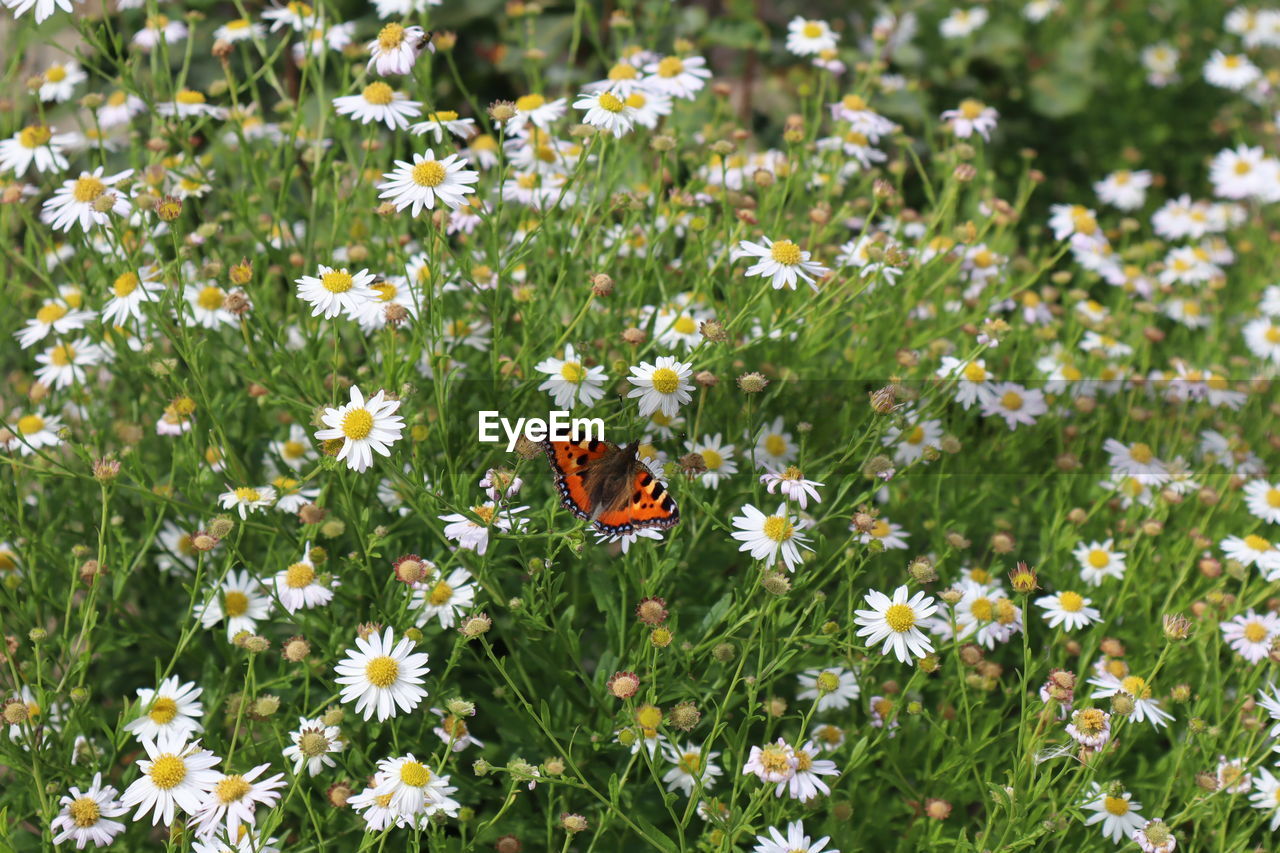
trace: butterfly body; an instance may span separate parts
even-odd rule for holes
[[[636,456],[636,444],[617,445],[611,442],[593,439],[578,441],[543,441],[542,446],[552,469],[563,506],[578,517],[591,522],[599,532],[612,535],[626,535],[645,528],[669,529],[679,522],[679,513],[674,500],[661,482]]]

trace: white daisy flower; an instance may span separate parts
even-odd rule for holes
[[[528,523],[528,519],[515,517],[529,508],[527,506],[511,507],[504,505],[500,507],[492,500],[469,508],[474,518],[458,513],[439,516],[440,520],[447,522],[443,533],[448,540],[457,542],[460,549],[473,550],[479,555],[484,555],[487,550],[491,531],[508,532],[515,530],[522,530]]]
[[[973,404],[989,397],[995,377],[986,367],[985,360],[978,358],[966,361],[950,356],[944,356],[941,360],[941,365],[935,374],[939,378],[952,381],[954,385],[955,400],[967,411]]]
[[[737,467],[732,455],[735,449],[733,445],[724,444],[720,432],[713,436],[705,435],[701,442],[685,441],[686,450],[701,455],[705,469],[699,476],[701,483],[710,488],[717,488],[721,481],[737,473]]]
[[[364,87],[360,94],[335,97],[332,102],[337,115],[351,116],[362,124],[383,122],[391,131],[408,129],[411,120],[417,118],[421,112],[421,102],[411,100],[403,93],[394,90],[385,82],[375,81]]]
[[[955,8],[950,13],[939,25],[939,32],[945,38],[954,39],[967,37],[980,28],[987,22],[989,14],[986,8],[979,6],[975,6],[968,9]]]
[[[439,110],[426,115],[423,120],[411,126],[410,131],[416,135],[430,135],[436,144],[443,143],[447,134],[465,140],[470,139],[476,131],[475,120],[471,118],[460,118],[457,112],[453,111]]]
[[[908,588],[904,585],[898,587],[891,598],[874,589],[865,595],[865,600],[872,609],[856,611],[855,623],[861,626],[857,636],[866,637],[867,647],[872,648],[883,640],[882,655],[886,655],[892,650],[899,661],[905,663],[932,653],[933,644],[917,625],[936,613],[937,607],[934,599],[921,592],[909,597]]]
[[[908,546],[906,541],[910,535],[903,526],[893,522],[886,518],[876,518],[870,530],[865,532],[858,531],[857,540],[861,545],[867,545],[877,541],[883,550],[905,550]],[[851,529],[857,530],[852,524]]]
[[[564,358],[548,357],[536,365],[534,369],[549,376],[538,386],[538,390],[547,392],[552,395],[557,406],[564,409],[570,409],[579,403],[589,407],[604,397],[603,383],[609,378],[602,366],[585,367],[572,344],[567,344],[564,351]]]
[[[1280,550],[1269,540],[1254,533],[1243,537],[1232,535],[1223,539],[1219,546],[1227,557],[1238,562],[1247,568],[1256,566],[1268,581],[1280,576]]]
[[[160,270],[155,266],[146,266],[134,271],[127,271],[116,278],[112,285],[112,297],[102,309],[103,323],[122,326],[131,317],[140,321],[145,320],[141,308],[141,303],[158,301],[158,296],[164,289],[164,285],[159,282]]]
[[[679,57],[671,55],[645,65],[643,70],[648,75],[642,80],[646,87],[673,97],[692,100],[712,76],[710,70],[706,68],[706,60],[701,56]]]
[[[395,643],[394,630],[388,626],[382,636],[371,634],[368,639],[356,638],[356,648],[347,650],[345,658],[336,665],[337,681],[342,687],[340,700],[344,703],[356,702],[356,709],[367,721],[376,715],[380,722],[401,712],[412,712],[428,694],[421,685],[428,670],[426,653],[412,653],[414,642],[406,637]]]
[[[522,136],[528,133],[528,124],[542,130],[547,130],[566,113],[567,99],[561,98],[549,102],[542,94],[532,93],[519,97],[514,103],[515,115],[506,121],[505,130],[508,135]]]
[[[94,312],[73,308],[61,299],[52,299],[44,302],[33,318],[27,321],[25,327],[14,334],[21,348],[26,350],[51,334],[65,335],[69,332],[84,328],[85,324],[94,318]]]
[[[636,120],[638,113],[637,109],[629,104],[627,98],[610,91],[592,93],[585,93],[573,104],[574,108],[587,111],[582,122],[602,129],[610,133],[616,138],[620,138],[630,132]]]
[[[679,362],[675,356],[661,356],[652,364],[645,362],[630,368],[631,376],[626,380],[636,387],[628,391],[627,398],[638,398],[639,413],[641,417],[646,417],[658,410],[668,417],[676,416],[681,406],[690,402],[692,385],[689,380],[692,374],[691,364]]]
[[[376,39],[366,46],[372,56],[366,70],[374,71],[381,76],[410,74],[420,53],[424,47],[429,45],[428,36],[421,26],[404,26],[398,23],[392,22],[383,26]]]
[[[821,498],[816,487],[824,486],[824,483],[805,479],[801,471],[793,465],[781,470],[768,470],[759,477],[759,481],[766,486],[767,492],[773,495],[776,491],[788,500],[797,503],[801,509],[805,509],[810,498],[816,503],[821,503]]]
[[[414,154],[412,162],[395,160],[396,168],[382,176],[387,180],[377,185],[381,198],[390,200],[399,212],[411,207],[411,215],[415,217],[424,209],[433,210],[437,201],[451,210],[455,210],[464,204],[466,195],[476,191],[470,185],[479,181],[479,173],[465,168],[469,164],[457,154],[451,154],[441,160],[436,160],[434,152],[429,150],[424,154]]]
[[[247,486],[234,488],[228,487],[228,490],[219,496],[219,505],[225,509],[235,509],[243,521],[247,518],[248,514],[271,506],[276,501],[276,490],[270,486],[253,487]]]
[[[351,319],[357,319],[367,305],[377,300],[379,295],[371,286],[376,277],[366,269],[351,274],[347,268],[335,268],[320,264],[317,276],[304,276],[296,280],[298,297],[312,306],[311,316],[321,316],[330,319],[342,314]]]
[[[1280,826],[1280,781],[1268,768],[1260,767],[1252,780],[1253,790],[1249,798],[1252,806],[1264,812],[1264,817],[1270,817],[1269,830],[1274,833]]]
[[[277,789],[285,786],[284,774],[278,774],[262,779],[257,778],[270,768],[270,764],[260,764],[244,774],[223,774],[203,800],[191,825],[197,835],[207,838],[224,830],[227,838],[238,838],[245,828],[255,826],[255,809],[260,805],[269,809],[275,806],[281,796]]]
[[[28,11],[34,8],[34,20],[38,24],[50,17],[58,8],[68,13],[73,11],[72,0],[0,0],[5,7],[12,10],[15,19],[19,18]],[[60,843],[56,838],[54,843]],[[77,838],[78,846],[81,846]]]
[[[254,633],[258,621],[267,618],[271,609],[271,599],[263,594],[259,582],[251,576],[247,570],[229,572],[224,580],[208,600],[196,606],[194,613],[205,629],[210,628],[224,620],[226,624],[226,633],[228,642],[241,632]]]
[[[62,153],[64,147],[71,145],[75,138],[72,134],[54,134],[48,126],[41,124],[25,126],[8,139],[0,141],[0,172],[11,171],[19,178],[34,166],[37,172],[60,172],[68,168],[69,163]]]
[[[69,793],[59,799],[61,809],[51,822],[50,828],[55,834],[52,841],[55,846],[74,840],[77,849],[82,849],[91,842],[96,847],[108,847],[117,835],[125,830],[125,824],[111,819],[125,814],[128,810],[117,798],[117,791],[112,785],[103,785],[101,773],[95,773],[92,784],[82,793],[78,787],[71,787]]]
[[[95,225],[106,225],[110,220],[108,213],[125,217],[131,210],[125,193],[115,190],[114,186],[132,175],[133,169],[128,169],[109,176],[104,174],[104,167],[99,166],[91,172],[82,172],[78,178],[65,181],[52,197],[44,202],[41,213],[41,219],[55,230],[69,232],[74,225],[78,224],[82,231],[88,231]]]
[[[399,819],[413,822],[420,816],[428,816],[438,811],[456,813],[457,805],[447,795],[457,789],[449,786],[449,777],[435,774],[422,762],[409,753],[404,756],[384,759],[378,762],[372,794],[375,799],[385,800],[387,806]]]
[[[235,314],[225,309],[226,293],[223,289],[212,283],[201,285],[188,284],[184,286],[184,299],[197,326],[208,329],[216,329],[220,326],[235,326],[239,321]]]
[[[837,666],[824,669],[809,669],[800,674],[797,678],[803,690],[797,693],[797,698],[801,700],[816,700],[816,711],[820,713],[829,710],[842,710],[860,696],[860,688],[854,672],[843,667]]]
[[[1252,664],[1257,664],[1267,659],[1270,652],[1272,639],[1280,632],[1280,615],[1269,612],[1258,614],[1252,608],[1247,611],[1221,623],[1220,628],[1224,640],[1232,650]]]
[[[271,22],[270,31],[274,33],[283,28],[289,28],[298,32],[302,32],[315,26],[318,20],[316,11],[312,6],[301,0],[291,0],[284,6],[274,6],[263,11],[262,18]]]
[[[1063,627],[1070,632],[1101,620],[1101,612],[1090,606],[1091,600],[1073,591],[1065,590],[1057,593],[1036,599],[1035,604],[1044,610],[1043,617],[1051,628]]]
[[[324,769],[336,766],[336,762],[331,756],[344,750],[346,742],[337,726],[326,725],[322,718],[310,719],[300,716],[298,728],[289,733],[290,745],[282,751],[282,756],[294,762],[293,773],[298,775],[305,764],[309,776],[315,776]]]
[[[1256,81],[1262,76],[1259,69],[1245,54],[1226,54],[1221,50],[1214,50],[1202,69],[1206,80],[1212,85],[1238,92]]]
[[[998,112],[993,108],[975,99],[964,99],[956,109],[942,111],[940,118],[957,138],[966,139],[977,133],[987,142],[990,138],[990,133],[996,126],[998,119]]]
[[[438,618],[442,628],[452,628],[459,614],[471,608],[474,603],[475,587],[470,583],[471,575],[465,568],[456,568],[447,577],[440,577],[434,581],[415,583],[412,597],[413,607],[417,610],[415,620],[418,627],[424,627],[433,619]]]
[[[484,743],[471,734],[465,721],[458,716],[436,708],[430,708],[431,712],[440,718],[440,725],[433,728],[433,733],[454,752],[461,752],[470,746],[483,747]]]
[[[371,467],[374,453],[390,457],[389,447],[400,440],[404,425],[403,418],[395,413],[402,401],[385,399],[385,391],[380,390],[367,402],[357,385],[350,388],[350,401],[336,409],[326,408],[321,420],[330,428],[320,430],[314,434],[319,441],[340,440],[344,443],[336,458],[340,461],[346,459],[350,469],[361,473]]]
[[[1093,188],[1102,202],[1123,211],[1131,211],[1139,209],[1145,204],[1147,191],[1152,182],[1152,172],[1145,170],[1132,171],[1128,170],[1119,170],[1094,183]]]
[[[785,49],[798,56],[812,56],[837,49],[840,36],[832,30],[825,20],[807,19],[801,16],[796,16],[789,23]]]
[[[103,361],[105,354],[101,347],[93,343],[86,337],[82,337],[73,342],[57,344],[36,356],[36,360],[41,366],[34,371],[36,379],[50,388],[59,389],[74,385],[85,385],[88,377],[87,368],[94,366]]]
[[[818,263],[810,260],[810,253],[802,250],[793,242],[786,239],[775,241],[763,236],[763,244],[744,240],[739,242],[731,253],[731,258],[753,257],[760,259],[745,271],[745,275],[749,277],[758,276],[768,278],[774,289],[796,289],[797,279],[806,281],[816,293],[819,289],[815,281],[815,276],[820,278],[828,273],[829,269]]]
[[[174,101],[159,103],[156,107],[157,114],[162,116],[183,118],[204,117],[211,117],[217,119],[226,119],[229,112],[224,108],[209,104],[204,93],[197,90],[182,89],[174,97]]]
[[[88,79],[88,76],[77,62],[53,63],[39,76],[42,81],[38,91],[39,98],[45,102],[64,102],[72,98],[76,86]],[[7,6],[13,0],[4,0]],[[42,4],[49,0],[37,0]]]
[[[203,727],[197,718],[204,716],[204,707],[198,700],[203,690],[194,682],[182,683],[178,676],[169,676],[156,689],[140,688],[136,691],[139,698],[137,708],[142,714],[127,724],[124,729],[140,740],[158,740],[162,734],[171,734],[182,739],[187,739],[202,732]]]
[[[762,560],[771,568],[781,556],[788,571],[792,572],[804,560],[799,549],[812,550],[808,545],[808,538],[798,532],[806,528],[806,522],[789,514],[786,504],[781,503],[774,514],[767,516],[751,504],[743,505],[742,515],[733,517],[732,523],[736,530],[731,534],[732,538],[741,542],[740,552],[750,552],[753,559]]]
[[[286,611],[291,614],[301,609],[309,609],[326,605],[332,600],[334,593],[330,587],[320,583],[318,574],[309,556],[311,549],[309,541],[304,547],[303,554],[298,561],[273,576],[274,593]]]
[[[263,38],[267,31],[262,25],[245,18],[239,18],[229,21],[215,29],[213,35],[215,41],[222,41],[233,44],[239,42]]]
[[[634,122],[649,129],[655,129],[662,118],[671,114],[673,110],[673,102],[671,96],[658,92],[638,89],[629,93],[625,98],[625,102],[628,107],[635,110]]]
[[[14,437],[0,444],[6,452],[16,451],[23,456],[29,456],[44,448],[57,446],[63,442],[57,433],[64,427],[58,415],[49,415],[42,409],[17,417],[5,426]]]
[[[755,775],[763,782],[772,784],[785,783],[794,774],[797,761],[794,750],[783,738],[779,737],[775,742],[760,746],[752,746],[748,758],[742,770],[742,775]]]
[[[713,762],[720,756],[719,752],[708,750],[704,752],[704,746],[686,742],[682,748],[672,744],[665,744],[664,749],[664,756],[673,766],[661,777],[668,791],[681,790],[686,797],[692,797],[695,787],[705,791],[714,787],[717,778],[723,774],[722,768]]]
[[[1010,430],[1015,430],[1018,425],[1033,425],[1038,417],[1049,410],[1042,391],[1035,389],[1028,389],[1011,381],[992,384],[989,395],[979,401],[983,416],[988,418],[997,417],[1003,418]]]
[[[162,734],[157,741],[145,740],[141,743],[149,758],[138,760],[137,765],[142,775],[125,790],[120,803],[126,808],[138,807],[132,820],[139,821],[148,811],[152,811],[152,823],[172,826],[178,809],[189,815],[195,815],[207,794],[212,790],[221,776],[214,768],[222,760],[209,750],[200,747],[199,739],[191,743],[176,734]]]
[[[1153,727],[1161,728],[1174,719],[1172,715],[1164,711],[1157,700],[1151,698],[1152,690],[1147,681],[1139,676],[1131,675],[1121,678],[1104,667],[1096,670],[1098,674],[1087,681],[1098,688],[1089,696],[1095,699],[1109,698],[1118,693],[1124,693],[1134,700],[1134,710],[1130,718],[1135,722],[1141,723],[1149,719]]]
[[[1244,490],[1245,502],[1250,514],[1262,521],[1274,524],[1280,524],[1280,482],[1274,483],[1259,479],[1251,481],[1245,485]]]
[[[317,454],[311,444],[305,428],[299,424],[295,423],[290,425],[288,438],[271,442],[269,446],[269,451],[292,470],[299,471],[309,462],[317,458]]]
[[[826,846],[830,840],[829,835],[813,841],[805,832],[802,820],[788,823],[785,835],[776,827],[768,827],[768,835],[760,835],[755,838],[757,843],[751,853],[839,853],[839,850]]]
[[[791,798],[804,803],[816,798],[819,794],[830,795],[830,788],[820,777],[825,776],[837,776],[839,772],[834,761],[815,757],[820,751],[813,742],[808,742],[802,747],[793,748],[796,763],[794,771],[790,778],[777,784],[774,795],[780,797],[786,791]]]
[[[1094,587],[1100,585],[1103,579],[1109,577],[1122,580],[1126,567],[1125,562],[1126,554],[1114,548],[1114,540],[1110,538],[1102,542],[1095,541],[1087,543],[1081,542],[1072,552],[1080,567],[1082,580]]]
[[[1115,843],[1120,843],[1132,837],[1133,833],[1147,822],[1140,814],[1141,804],[1131,799],[1131,795],[1116,786],[1104,790],[1097,782],[1093,782],[1082,808],[1093,813],[1085,821],[1085,825],[1090,826],[1100,823],[1103,836]]]

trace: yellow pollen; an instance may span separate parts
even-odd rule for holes
[[[165,725],[171,722],[178,715],[178,707],[176,703],[172,698],[166,697],[160,697],[154,701],[148,715],[151,720],[158,725]]]
[[[714,471],[720,469],[724,463],[724,459],[722,455],[715,450],[708,448],[704,448],[698,452],[703,460],[705,467],[710,471]]]
[[[654,371],[651,377],[651,381],[653,388],[662,394],[670,394],[675,393],[679,385],[679,375],[671,368],[663,367]]]
[[[19,142],[24,148],[33,149],[46,144],[50,141],[52,134],[51,130],[47,126],[39,125],[31,125],[23,128],[18,134]]]
[[[759,756],[760,764],[768,771],[774,773],[786,773],[790,766],[789,756],[786,750],[775,744],[771,744],[762,749]]]
[[[1106,718],[1101,710],[1094,708],[1082,710],[1075,718],[1076,727],[1084,733],[1091,734],[1095,734],[1102,731],[1105,725]]]
[[[1001,398],[1001,405],[1006,409],[1010,411],[1017,411],[1021,409],[1023,405],[1023,399],[1021,395],[1013,391],[1007,391]]]
[[[226,776],[218,782],[214,792],[221,804],[229,804],[243,799],[251,790],[250,785],[240,774]]]
[[[389,105],[394,100],[394,92],[388,84],[379,81],[370,84],[363,90],[362,95],[367,102],[374,105],[383,106]]]
[[[261,500],[261,494],[257,489],[250,487],[238,487],[234,493],[237,500],[246,503],[255,503]]]
[[[560,370],[561,377],[567,381],[576,384],[580,384],[586,376],[586,371],[579,362],[566,362]]]
[[[400,779],[407,786],[421,788],[431,781],[432,775],[429,769],[419,762],[410,760],[403,763],[400,769]]]
[[[412,170],[412,179],[417,185],[425,187],[435,187],[439,185],[445,180],[447,173],[445,168],[436,160],[427,160],[415,165]]]
[[[380,688],[387,688],[397,681],[399,673],[399,665],[396,660],[388,656],[382,656],[369,661],[366,667],[366,677],[373,686]]]
[[[963,369],[962,374],[965,379],[972,382],[981,382],[986,381],[988,374],[985,368],[975,362],[969,362]]]
[[[803,25],[802,32],[805,38],[816,39],[823,35],[823,28],[820,23],[812,21],[808,21]]]
[[[690,775],[698,775],[701,771],[701,767],[702,763],[700,754],[696,752],[686,752],[681,755],[679,766],[681,770]]]
[[[197,296],[196,301],[199,307],[207,311],[213,311],[221,308],[225,300],[225,296],[221,288],[211,285],[202,289]]]
[[[775,433],[767,436],[763,444],[765,450],[770,456],[784,456],[788,449],[787,441],[784,437]]]
[[[1147,444],[1139,442],[1134,444],[1130,451],[1130,455],[1133,460],[1141,464],[1149,464],[1154,458],[1154,454],[1151,448]]]
[[[491,523],[496,513],[495,507],[486,505],[478,505],[471,508],[472,512],[479,517],[486,526]]]
[[[325,290],[337,294],[348,292],[355,286],[353,277],[346,269],[332,271],[321,274],[321,283]]]
[[[296,741],[299,750],[305,757],[314,758],[326,754],[329,750],[329,741],[322,731],[314,729],[307,729],[302,732]]]
[[[530,112],[537,109],[546,103],[546,99],[540,94],[527,94],[521,97],[516,100],[515,105],[518,112]]]
[[[1272,546],[1268,540],[1255,534],[1251,534],[1243,538],[1244,545],[1252,550],[1262,552],[1271,550]]]
[[[1230,69],[1234,69],[1241,66],[1243,62],[1243,57],[1240,55],[1230,55],[1224,57],[1222,62],[1225,67]]]
[[[445,604],[452,598],[453,592],[453,588],[442,579],[434,586],[429,594],[428,599],[431,605],[436,606],[440,606]]]
[[[828,693],[837,689],[839,685],[839,678],[834,672],[828,671],[823,671],[815,678],[815,686],[819,691]]]
[[[625,102],[621,100],[610,92],[605,92],[600,95],[597,102],[600,107],[605,110],[612,113],[620,113],[626,106]]]
[[[635,66],[627,63],[618,63],[611,68],[607,76],[609,80],[633,80],[638,78],[638,71]]]
[[[441,122],[452,122],[458,120],[458,113],[455,111],[438,111],[430,114],[428,118],[432,121]]]
[[[985,106],[982,102],[972,99],[966,99],[959,105],[959,110],[964,118],[969,120],[973,120],[977,118],[983,113]]]
[[[76,356],[76,350],[70,345],[64,343],[54,347],[50,352],[50,361],[54,366],[64,367],[72,364]]]
[[[296,589],[301,589],[310,585],[317,576],[313,567],[305,563],[294,563],[286,571],[286,584],[289,588]]]
[[[37,311],[35,319],[40,323],[44,325],[51,325],[63,317],[68,313],[69,308],[61,303],[51,302],[45,304]]]
[[[47,82],[54,83],[61,82],[66,78],[67,74],[66,68],[58,63],[49,67],[44,73],[44,77]]]
[[[1254,621],[1248,623],[1244,626],[1243,635],[1250,643],[1260,643],[1268,636],[1269,632],[1265,626],[1258,622]]]
[[[232,618],[244,615],[249,610],[249,597],[243,592],[235,590],[230,590],[224,593],[223,609],[226,616]]]
[[[113,285],[113,291],[116,297],[123,298],[131,294],[139,286],[140,281],[136,273],[132,272],[127,272],[117,277]]]
[[[816,733],[819,739],[827,743],[834,744],[838,744],[844,732],[838,726],[827,724],[820,727]]]
[[[34,414],[28,414],[18,419],[17,424],[18,432],[23,435],[30,435],[38,432],[44,429],[45,421],[41,416]]]
[[[1280,344],[1280,326],[1271,325],[1265,331],[1264,336],[1268,343],[1275,344]]]
[[[72,195],[77,202],[86,203],[91,203],[97,200],[106,190],[105,184],[95,176],[86,175],[79,178],[73,186]]]
[[[796,750],[796,772],[803,772],[808,771],[812,768],[813,762],[813,757],[803,750]]]
[[[1104,807],[1107,812],[1113,815],[1122,816],[1128,813],[1130,809],[1128,801],[1122,798],[1109,796],[1104,799]]]
[[[1151,690],[1144,678],[1137,676],[1130,676],[1123,679],[1121,683],[1121,689],[1136,699],[1146,699],[1151,697]]]
[[[225,25],[228,30],[247,30],[250,26],[250,21],[242,18],[230,21]]]
[[[403,26],[394,22],[388,24],[382,28],[378,35],[377,40],[380,48],[384,51],[390,51],[396,49],[403,43],[405,35],[405,30]]]
[[[372,414],[364,408],[354,408],[347,412],[342,421],[342,431],[347,438],[356,441],[365,439],[371,432],[374,426],[374,420]]]
[[[1084,600],[1082,596],[1073,591],[1065,591],[1059,594],[1059,605],[1062,610],[1073,613],[1081,611],[1084,606]]]
[[[794,534],[794,527],[786,517],[780,516],[770,516],[765,520],[762,532],[767,538],[780,543],[789,540]]]
[[[1268,506],[1272,508],[1280,508],[1280,489],[1272,488],[1266,492],[1265,500]]]
[[[77,827],[84,828],[91,827],[98,823],[101,814],[100,809],[96,801],[89,797],[82,797],[75,800],[69,805],[68,810],[70,816]]]
[[[683,62],[677,57],[669,56],[661,60],[658,64],[657,72],[660,77],[667,78],[671,78],[676,76],[683,72],[684,68]]]
[[[914,445],[918,445],[925,439],[925,432],[923,426],[915,425],[905,437],[905,441],[909,444]]]
[[[983,621],[991,621],[994,609],[991,600],[985,597],[981,597],[974,600],[970,606],[970,612],[976,618]]]
[[[195,105],[204,104],[206,101],[205,95],[201,92],[195,90],[183,89],[175,96],[175,102],[180,104],[189,105]]]
[[[186,778],[187,770],[185,763],[181,757],[166,752],[153,761],[148,774],[154,786],[162,790],[168,790],[177,786]]]
[[[282,456],[292,459],[300,458],[306,453],[306,445],[299,441],[289,440],[282,445]]]
[[[1091,549],[1087,556],[1087,561],[1091,567],[1099,569],[1107,567],[1111,561],[1110,555],[1107,551],[1100,549]]]
[[[845,110],[854,112],[866,110],[867,106],[865,99],[858,95],[851,94],[843,97],[841,103]]]
[[[884,617],[889,628],[894,631],[900,633],[908,631],[915,625],[916,617],[912,608],[908,604],[898,603],[890,606],[885,612]]]
[[[772,259],[781,264],[788,266],[794,266],[801,262],[802,254],[799,246],[788,240],[781,240],[773,243],[770,250],[770,255]]]

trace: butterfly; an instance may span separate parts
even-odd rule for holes
[[[564,441],[543,440],[542,446],[554,475],[563,506],[578,517],[592,522],[602,534],[622,536],[646,528],[668,529],[675,526],[680,518],[676,503],[666,488],[636,456],[637,443],[618,445],[607,441],[591,439]]]

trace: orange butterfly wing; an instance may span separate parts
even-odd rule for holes
[[[591,502],[585,487],[585,472],[590,463],[603,457],[610,451],[607,442],[597,440],[577,441],[556,441],[544,440],[542,444],[555,478],[556,487],[561,496],[563,506],[579,518],[593,520]]]
[[[596,528],[606,534],[623,535],[645,528],[669,529],[679,522],[679,512],[675,502],[663,484],[647,470],[642,467],[636,472],[632,487],[631,498],[627,506],[618,511],[602,513],[595,521]]]

